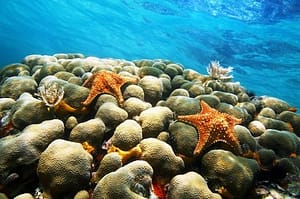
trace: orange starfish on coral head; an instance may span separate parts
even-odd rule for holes
[[[233,131],[234,126],[240,123],[242,119],[238,119],[228,114],[219,112],[215,109],[211,108],[206,102],[202,101],[200,102],[201,108],[201,112],[195,115],[191,115],[177,116],[177,120],[187,123],[194,126],[197,130],[199,135],[199,139],[197,144],[194,150],[194,156],[199,155],[203,149],[206,149],[212,145],[218,142],[222,142],[228,145],[233,149],[235,153],[240,154],[242,153],[241,147],[239,141]]]
[[[125,77],[119,75],[113,72],[109,71],[101,71],[94,74],[84,82],[83,86],[90,88],[90,92],[88,96],[84,102],[81,103],[85,106],[88,106],[94,99],[94,98],[100,94],[107,93],[105,94],[110,94],[117,98],[119,105],[122,106],[124,101],[121,90],[121,87],[126,83],[133,82],[131,83],[136,83],[138,79],[137,78]]]

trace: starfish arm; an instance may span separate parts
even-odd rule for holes
[[[198,129],[198,135],[199,133],[198,137],[199,135],[198,141],[193,153],[195,155],[193,156],[198,156],[201,152],[206,146],[209,142],[208,143],[210,136],[208,133],[201,133],[201,136],[200,134],[201,130],[200,133]]]
[[[226,143],[231,146],[231,147],[237,155],[238,154],[242,154],[242,149],[240,143],[238,139],[235,135],[233,131],[227,135],[229,135],[229,138],[228,138]]]
[[[200,101],[201,110],[200,114],[202,114],[210,112],[212,108],[203,100]]]
[[[82,85],[84,87],[91,88],[92,85],[95,79],[96,75],[93,75],[86,80],[85,81]]]
[[[117,91],[119,92],[115,92],[115,97],[116,97],[118,102],[121,107],[123,106],[124,100],[123,96],[121,92],[121,90]]]
[[[127,83],[131,82],[132,83],[136,83],[137,81],[137,79],[136,78],[126,77],[121,77],[115,76],[114,78],[115,84],[112,85],[111,88],[113,92],[115,97],[116,97],[118,101],[120,106],[122,107],[124,102],[123,93],[122,95],[121,87]],[[119,86],[114,86],[114,85],[118,85]]]
[[[85,100],[85,101],[82,102],[83,107],[84,106],[88,106],[95,98],[98,94],[97,92],[90,91],[89,95],[88,96]]]

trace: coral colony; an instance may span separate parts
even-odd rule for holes
[[[87,57],[81,54],[56,54],[52,56],[38,55],[30,55],[24,58],[23,63],[12,64],[2,68],[0,72],[1,81],[0,86],[0,198],[48,198],[117,199],[146,198],[150,199],[199,198],[225,199],[266,198],[299,198],[300,194],[299,172],[300,136],[300,116],[296,113],[296,109],[284,101],[273,97],[257,97],[255,102],[240,83],[232,82],[232,67],[223,68],[218,61],[210,61],[205,75],[168,60],[159,59],[151,60],[145,59],[133,61]]]

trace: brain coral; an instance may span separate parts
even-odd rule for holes
[[[195,172],[189,172],[181,175],[177,175],[171,180],[168,189],[167,199],[180,199],[182,198],[189,199],[205,198],[208,199],[221,199],[221,195],[214,193],[212,193],[208,187],[205,180],[202,176]]]
[[[41,155],[38,165],[37,171],[40,183],[44,189],[44,193],[46,197],[55,198],[60,198],[67,195],[73,195],[87,185],[89,181],[91,176],[91,172],[92,156],[87,152],[83,148],[81,144],[69,141],[58,139],[53,141]]]
[[[126,199],[143,199],[151,197],[152,193],[151,187],[153,171],[152,167],[145,161],[139,160],[130,163],[122,167],[117,170],[106,175],[98,182],[93,193],[93,199],[121,199],[119,198]]]

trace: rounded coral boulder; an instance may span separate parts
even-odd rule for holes
[[[37,171],[40,182],[44,190],[44,194],[49,197],[54,198],[60,198],[67,195],[71,196],[71,197],[87,185],[89,181],[91,176],[91,172],[92,156],[87,152],[83,148],[81,144],[63,140],[59,139],[52,142],[45,151],[41,154],[39,162]]]

